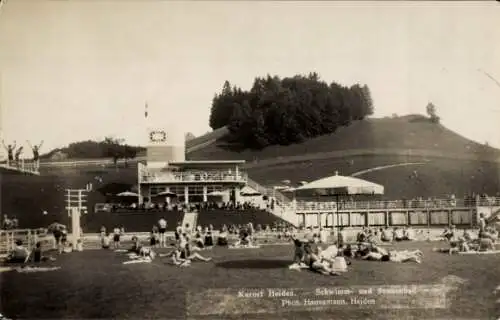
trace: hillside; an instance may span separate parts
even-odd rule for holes
[[[231,152],[222,139],[215,143],[190,153],[186,156],[191,160],[228,159],[243,159],[249,161],[294,157],[302,155],[307,155],[338,151],[344,152],[348,150],[402,150],[424,150],[437,154],[442,153],[444,157],[454,154],[462,154],[474,159],[487,160],[496,160],[500,155],[500,150],[485,146],[465,138],[439,124],[432,123],[422,116],[413,115],[395,118],[368,119],[355,122],[349,126],[339,128],[335,133],[311,139],[299,144],[284,146],[272,146],[259,151],[253,150],[247,150],[240,152]]]
[[[440,125],[432,124],[414,117],[402,117],[394,119],[370,119],[357,122],[330,135],[316,138],[297,145],[269,147],[261,151],[232,152],[223,146],[224,128],[206,137],[197,138],[199,142],[190,145],[189,159],[202,160],[244,159],[249,161],[246,166],[249,176],[260,184],[270,186],[279,184],[286,179],[295,184],[302,180],[309,181],[332,175],[337,171],[344,175],[350,175],[364,170],[391,165],[403,165],[381,170],[374,170],[359,177],[385,185],[386,191],[385,198],[392,199],[422,197],[441,197],[452,193],[458,196],[475,193],[497,194],[500,189],[500,152],[464,138]],[[135,166],[115,168],[111,163],[106,165],[64,166],[41,167],[41,177],[6,175],[2,177],[1,199],[2,213],[22,217],[28,216],[39,224],[51,223],[56,216],[67,218],[64,209],[64,189],[69,187],[78,188],[91,181],[96,189],[112,182],[122,182],[133,184],[137,182],[137,170]],[[105,199],[97,192],[92,192],[89,196],[90,207]],[[48,211],[49,215],[41,215],[44,210]]]

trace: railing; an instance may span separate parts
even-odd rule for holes
[[[289,199],[282,193],[278,190],[271,188],[265,187],[261,185],[253,180],[249,178],[247,178],[247,185],[258,192],[269,197],[273,197],[278,201],[284,204],[288,203],[292,201]]]
[[[248,178],[246,173],[231,173],[222,171],[208,172],[197,172],[193,171],[183,172],[146,172],[142,171],[141,182],[151,183],[172,182],[233,182],[246,183]]]
[[[26,173],[34,174],[38,174],[39,173],[38,168],[39,170],[39,162],[37,161],[21,159],[19,161],[9,160],[0,161],[0,167],[2,167],[8,170],[16,171]]]
[[[335,202],[302,202],[302,201],[296,203],[296,211],[302,212],[313,211],[336,211],[336,207],[337,207]]]
[[[37,242],[41,240],[46,238],[46,231],[41,229],[17,229],[13,230],[0,230],[0,255],[8,254],[13,248],[16,240],[22,240],[24,246],[31,250]]]
[[[468,199],[443,199],[421,200],[406,200],[384,201],[346,201],[348,202],[339,201],[339,210],[351,210],[404,209],[426,209],[449,208],[467,208],[479,206],[500,206],[500,197],[488,197],[490,198]],[[297,201],[295,205],[296,211],[318,211],[327,210],[325,211],[337,210],[336,202],[323,202]]]

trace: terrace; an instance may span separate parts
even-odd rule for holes
[[[236,163],[206,162],[187,162],[183,163],[171,163],[169,169],[163,168],[149,168],[141,163],[139,166],[139,183],[194,183],[192,182],[219,183],[223,182],[232,183],[240,183],[245,184],[248,178],[246,173],[241,171]]]

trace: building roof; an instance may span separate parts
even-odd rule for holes
[[[324,189],[329,190],[328,194],[332,195],[339,194],[350,194],[354,195],[365,194],[384,194],[384,186],[371,182],[357,178],[346,176],[341,176],[337,174],[336,175],[320,179],[306,184],[295,189],[296,191],[307,190],[313,190]]]

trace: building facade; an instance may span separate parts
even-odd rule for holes
[[[247,184],[247,175],[243,170],[244,161],[185,161],[185,138],[182,131],[170,126],[168,128],[158,127],[148,127],[148,137],[146,162],[138,164],[138,183],[139,203],[149,202],[156,203],[169,203],[173,201],[180,203],[223,202],[240,202],[240,189]]]

